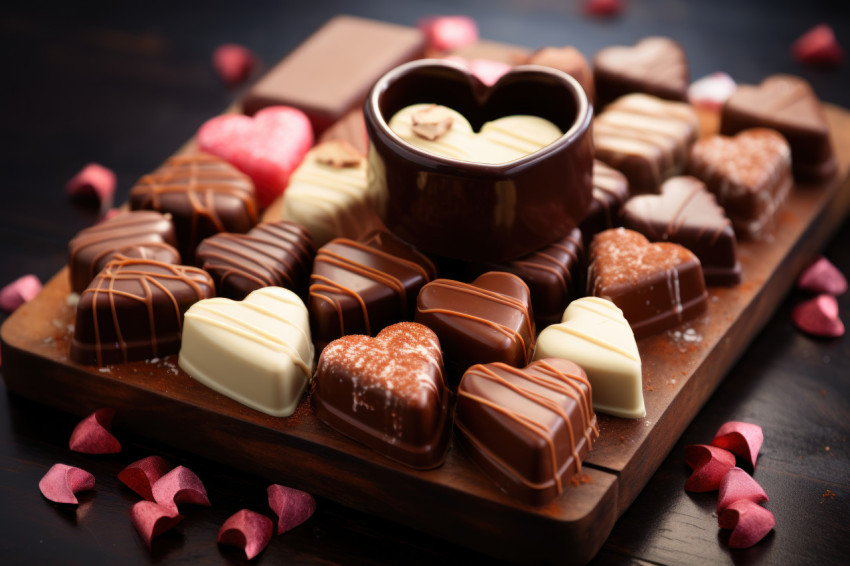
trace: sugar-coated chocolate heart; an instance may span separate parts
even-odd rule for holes
[[[212,118],[202,125],[198,132],[198,143],[202,150],[219,156],[232,164],[252,178],[256,187],[258,205],[266,207],[283,192],[287,185],[291,174],[300,163],[312,145],[314,137],[310,121],[303,112],[295,108],[284,106],[272,106],[259,111],[252,117],[233,114],[226,114]]]
[[[578,364],[586,371],[592,387],[594,410],[623,418],[640,418],[646,415],[642,389],[642,369],[640,356],[632,329],[619,308],[610,301],[596,297],[584,297],[571,302],[565,311],[561,322],[548,327],[539,334],[534,360],[554,357],[569,360]]]
[[[266,287],[252,292],[242,302],[219,297],[198,302],[186,312],[182,343],[178,362],[181,368],[199,382],[247,406],[274,416],[288,416],[293,413],[312,375],[314,351],[310,335],[309,318],[305,304],[292,291],[279,287]]]
[[[636,337],[641,338],[673,327],[702,313],[706,309],[708,297],[699,260],[691,251],[680,245],[665,242],[652,244],[642,234],[623,228],[606,230],[596,235],[591,246],[588,279],[588,290],[593,295],[610,300],[620,308],[634,331]]]
[[[333,341],[323,350],[317,365],[312,401],[318,417],[332,427],[390,458],[412,467],[424,469],[437,467],[445,460],[451,423],[448,412],[449,392],[445,382],[440,344],[436,334],[422,324],[403,322],[386,327],[374,338],[362,335],[348,335]]]

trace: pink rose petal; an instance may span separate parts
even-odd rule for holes
[[[721,425],[710,445],[722,448],[745,460],[754,468],[763,442],[763,430],[759,425],[736,421],[731,421]]]
[[[118,479],[146,500],[150,501],[154,501],[154,497],[152,491],[153,484],[169,471],[173,468],[168,461],[157,455],[152,455],[132,463],[125,467],[118,475]]]
[[[688,89],[688,100],[692,105],[710,109],[719,109],[737,88],[737,84],[731,76],[724,72],[716,72],[703,77],[693,82]]]
[[[845,331],[845,327],[839,316],[838,302],[834,296],[826,294],[822,294],[795,306],[792,312],[792,318],[795,325],[801,330],[809,334],[820,337],[829,337],[833,338],[842,336]]]
[[[140,501],[132,506],[130,513],[132,522],[137,531],[145,542],[146,546],[150,549],[153,538],[171,529],[183,519],[183,516],[178,513],[176,509],[170,509],[164,506],[151,501]]]
[[[731,452],[714,446],[702,445],[690,445],[685,447],[686,462],[694,471],[685,483],[685,490],[692,492],[702,492],[713,491],[718,489],[722,479],[735,464],[735,457]]]
[[[91,473],[79,468],[57,463],[52,466],[39,482],[39,489],[45,498],[56,503],[77,504],[78,500],[75,495],[77,492],[93,489],[95,485],[95,478]]]
[[[717,510],[720,512],[736,501],[744,499],[757,503],[767,502],[769,498],[764,490],[747,472],[742,469],[734,466],[722,479],[719,488],[718,503]]]
[[[836,296],[841,295],[847,291],[848,287],[848,282],[846,278],[837,267],[826,258],[821,256],[801,274],[797,281],[797,287],[803,290],[819,294],[828,294]]]
[[[90,163],[84,167],[66,183],[65,190],[68,195],[75,198],[79,197],[96,198],[101,207],[107,208],[112,205],[117,182],[115,173],[110,169],[96,163]]]
[[[291,174],[301,162],[313,143],[314,136],[310,121],[303,112],[295,108],[284,106],[271,106],[261,110],[252,117],[230,114],[214,117],[201,126],[198,132],[198,141],[201,150],[221,157],[251,177],[255,185],[257,201],[261,207],[265,207],[282,194],[287,185]]]
[[[422,19],[418,24],[419,29],[426,35],[427,48],[436,51],[450,51],[458,48],[476,43],[479,38],[478,27],[476,21],[470,17],[461,15],[434,16]]]
[[[226,43],[216,48],[213,53],[212,59],[214,68],[225,83],[229,86],[233,86],[242,82],[249,77],[256,64],[257,59],[251,50],[241,45],[230,43]]]
[[[774,515],[767,509],[747,499],[743,499],[732,503],[718,515],[719,527],[732,530],[728,543],[730,548],[747,548],[753,546],[772,530],[775,525]]]
[[[282,534],[300,525],[312,516],[316,508],[315,499],[309,493],[277,484],[272,484],[267,489],[269,505],[278,517],[277,535]]]
[[[3,287],[0,291],[0,309],[8,312],[12,312],[25,303],[33,299],[42,290],[42,284],[36,275],[29,274],[21,277]]]
[[[177,504],[186,503],[210,507],[210,503],[204,486],[198,476],[184,466],[177,466],[154,483],[152,487],[152,495],[156,502],[170,509],[177,509]]]
[[[844,51],[837,41],[833,30],[828,24],[820,24],[813,27],[794,42],[791,47],[792,57],[799,63],[816,67],[837,67],[844,61]]]
[[[619,15],[624,9],[624,4],[623,0],[584,0],[583,9],[586,14],[596,16],[605,16],[607,17]]]
[[[121,452],[121,446],[119,442],[109,431],[116,410],[109,408],[100,408],[83,420],[74,428],[69,441],[69,446],[72,451],[88,454],[109,454]]]
[[[218,543],[243,548],[248,560],[252,559],[266,547],[271,539],[273,532],[273,522],[268,517],[247,509],[242,509],[227,519],[220,529],[217,539]]]

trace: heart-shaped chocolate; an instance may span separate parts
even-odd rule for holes
[[[447,279],[437,279],[425,285],[420,292],[417,301],[415,320],[429,327],[436,333],[440,340],[450,381],[456,383],[467,369],[477,363],[503,362],[513,366],[521,367],[529,363],[535,342],[535,329],[529,289],[519,277],[506,272],[494,271],[480,275],[471,284]]]
[[[214,279],[218,296],[241,300],[251,292],[264,287],[277,286],[290,289],[300,296],[306,296],[308,281],[312,268],[314,251],[310,235],[304,227],[293,222],[279,221],[257,225],[246,234],[220,233],[205,239],[197,248],[197,260]]]
[[[708,192],[704,183],[693,177],[681,176],[669,179],[661,186],[661,195],[640,195],[628,200],[623,209],[623,227],[642,233],[652,242],[665,241],[682,245],[692,251],[700,260],[707,285],[735,285],[741,281],[741,266],[737,258],[735,234],[730,221],[712,193]]]
[[[581,222],[580,227],[584,241],[589,243],[595,234],[604,230],[616,227],[622,224],[620,213],[622,206],[629,197],[630,192],[627,178],[619,171],[596,159],[593,165],[593,200],[585,217]]]
[[[466,371],[458,388],[455,419],[461,443],[474,460],[506,490],[531,505],[545,505],[562,492],[568,479],[581,471],[581,462],[590,450],[599,434],[591,399],[591,386],[583,369],[573,362],[556,358],[535,361],[523,368],[516,368],[502,363],[478,364]]]
[[[737,234],[743,238],[759,238],[766,234],[774,223],[776,214],[785,200],[793,184],[791,172],[791,153],[784,137],[774,130],[763,128],[751,128],[731,137],[716,135],[698,141],[692,149],[688,165],[688,173],[704,181],[708,189],[713,193],[731,221]]]
[[[642,373],[640,356],[632,330],[620,309],[610,301],[596,297],[584,297],[571,302],[565,311],[561,322],[546,328],[539,335],[534,359],[560,358],[576,362],[586,371],[593,391],[593,407],[595,411],[626,418],[640,418],[646,414],[642,390]]]
[[[526,255],[566,235],[582,218],[591,199],[591,172],[593,149],[589,131],[592,109],[580,84],[565,73],[543,66],[515,66],[489,88],[459,64],[443,60],[418,60],[395,68],[377,82],[363,110],[374,151],[370,152],[371,182],[387,196],[385,223],[389,229],[424,252],[455,259],[500,261]],[[459,112],[477,132],[484,123],[506,116],[529,115],[546,119],[564,132],[557,140],[537,151],[506,163],[490,164],[458,160],[429,153],[402,140],[389,127],[390,118],[405,107],[422,103],[446,106]]]
[[[822,183],[833,177],[837,170],[837,163],[831,141],[829,127],[820,101],[807,81],[797,76],[777,74],[767,77],[757,86],[740,84],[723,106],[721,117],[720,134],[732,135],[750,128],[762,127],[777,130],[786,138],[790,147],[795,178],[802,182]]]
[[[215,296],[213,279],[205,271],[193,267],[163,263],[152,260],[121,258],[109,263],[80,295],[70,349],[70,358],[77,363],[103,365],[168,356],[177,352],[180,344],[184,313],[194,302]]]
[[[224,114],[211,119],[201,126],[197,135],[200,149],[221,157],[251,177],[256,187],[258,204],[262,208],[267,206],[284,191],[288,183],[290,175],[301,162],[313,143],[314,138],[311,123],[305,114],[296,108],[285,106],[272,106],[259,111],[252,117],[235,114]]]
[[[699,259],[685,247],[667,242],[651,244],[643,234],[623,228],[616,228],[596,235],[591,246],[588,279],[588,290],[590,294],[610,300],[622,310],[637,339],[671,328],[700,314],[706,309],[708,297]]]
[[[181,347],[178,362],[179,366],[197,381],[247,406],[270,415],[284,417],[293,413],[312,375],[314,351],[310,335],[308,312],[304,304],[292,291],[279,287],[266,287],[250,293],[242,302],[218,297],[194,303],[186,313]]]
[[[312,398],[312,403],[318,417],[332,427],[390,458],[415,468],[425,469],[439,466],[445,458],[451,428],[448,410],[449,392],[445,382],[440,344],[434,332],[419,323],[402,322],[386,327],[374,338],[361,335],[348,335],[333,341],[324,349],[318,361]]]
[[[598,107],[602,108],[622,95],[636,92],[640,92],[666,99],[685,102],[687,98],[687,90],[690,83],[690,72],[686,53],[679,43],[667,37],[654,36],[645,38],[632,46],[609,46],[598,51],[593,59],[593,65]]]

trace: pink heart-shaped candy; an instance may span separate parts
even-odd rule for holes
[[[792,317],[795,324],[799,329],[814,336],[835,338],[844,335],[845,327],[839,316],[839,308],[836,298],[827,294],[821,294],[796,306],[792,312]]]
[[[797,285],[800,289],[816,293],[823,293],[838,296],[846,292],[848,288],[848,283],[846,278],[842,272],[832,263],[826,258],[821,256],[804,271],[799,277],[797,281]]]

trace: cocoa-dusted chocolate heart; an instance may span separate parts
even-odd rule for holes
[[[787,142],[777,131],[765,128],[751,128],[731,137],[716,135],[698,141],[692,148],[688,162],[688,173],[702,180],[715,196],[732,222],[736,232],[742,238],[757,239],[766,234],[773,225],[776,214],[788,195],[793,183],[791,171],[791,153]]]
[[[333,341],[324,349],[318,361],[312,398],[313,406],[319,419],[346,435],[365,444],[381,454],[414,468],[426,469],[438,466],[445,460],[451,426],[448,409],[449,392],[445,382],[440,344],[435,333],[420,323],[402,322],[386,327],[374,338],[362,335],[348,335]]]
[[[685,247],[671,243],[651,243],[642,234],[623,228],[616,228],[596,234],[590,249],[590,266],[588,276],[588,290],[592,295],[610,300],[622,310],[638,339],[673,327],[702,313],[707,305],[707,295],[700,263],[697,257]]]
[[[374,150],[370,152],[371,183],[386,195],[385,224],[389,229],[424,252],[464,260],[500,261],[525,255],[567,235],[583,217],[592,198],[591,173],[593,150],[589,127],[593,111],[580,84],[566,73],[542,66],[517,66],[505,74],[490,88],[457,63],[441,60],[418,60],[396,68],[377,81],[364,107],[367,128]],[[387,122],[401,109],[420,103],[444,105],[462,114],[476,132],[486,122],[505,116],[532,115],[548,120],[564,132],[557,140],[533,153],[505,163],[486,164],[438,156],[408,144],[391,131]]]
[[[833,178],[837,170],[837,163],[830,137],[830,130],[819,99],[807,81],[797,76],[778,74],[767,77],[758,86],[740,84],[723,106],[721,115],[720,134],[732,135],[750,128],[763,127],[777,130],[786,138],[791,149],[794,177],[800,182],[821,183]]]
[[[535,342],[535,328],[531,305],[530,293],[526,284],[517,276],[506,272],[492,271],[479,276],[471,284],[447,279],[437,279],[425,285],[418,295],[415,320],[426,325],[436,333],[442,346],[449,380],[456,384],[464,372],[473,365],[479,363],[503,362],[513,366],[524,366],[530,361]]]
[[[628,93],[639,92],[649,94],[665,99],[683,102],[687,100],[687,90],[690,83],[690,72],[686,53],[679,43],[667,37],[654,36],[645,38],[632,46],[610,46],[599,50],[593,58],[594,78],[597,96],[597,107],[602,108],[617,98]]]

